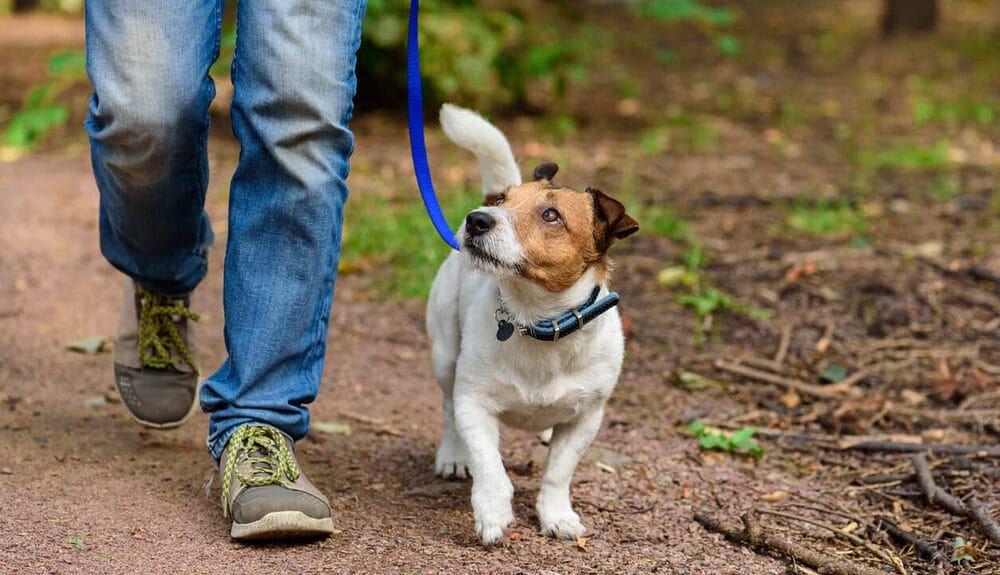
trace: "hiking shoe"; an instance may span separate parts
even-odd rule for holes
[[[114,376],[116,388],[123,404],[134,419],[144,426],[155,428],[169,428],[181,425],[194,411],[199,371],[192,323],[200,317],[189,309],[189,298],[172,298],[147,290],[129,279],[125,287],[122,308],[114,344]]]
[[[232,519],[231,538],[245,540],[279,539],[326,536],[334,532],[329,501],[302,473],[295,459],[291,439],[272,427],[244,424],[231,436],[220,458],[219,467],[222,477],[222,503],[224,516]]]

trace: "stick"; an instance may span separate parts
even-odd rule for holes
[[[753,379],[783,386],[817,398],[836,400],[843,399],[845,395],[858,397],[860,393],[852,389],[835,388],[836,390],[790,378],[753,369],[721,359],[717,359],[714,364],[718,369]]]
[[[928,464],[926,453],[917,453],[912,456],[911,461],[916,471],[920,485],[930,503],[938,503],[953,515],[975,519],[989,539],[1000,545],[1000,526],[993,520],[985,506],[977,500],[973,499],[976,508],[967,507],[960,501],[935,483]]]
[[[888,532],[890,536],[904,543],[912,546],[918,553],[921,557],[930,562],[940,564],[947,564],[947,557],[931,544],[921,539],[914,534],[899,527],[896,523],[889,519],[884,517],[879,517],[879,527],[884,528]]]
[[[995,543],[1000,543],[1000,527],[992,517],[984,504],[973,496],[968,503],[968,508],[972,517],[979,523],[988,537]]]
[[[840,557],[834,558],[763,532],[751,511],[742,516],[744,529],[725,524],[717,518],[702,512],[695,513],[694,519],[708,530],[721,534],[733,542],[748,545],[756,551],[786,556],[815,569],[819,573],[825,575],[884,575],[883,571],[854,563]]]
[[[787,324],[783,326],[778,348],[773,360],[777,365],[781,365],[784,363],[788,350],[794,326],[790,324]]]
[[[947,454],[952,455],[968,455],[972,454],[990,457],[1000,457],[1000,447],[990,447],[982,445],[927,444],[907,442],[879,441],[869,441],[860,443],[841,446],[841,450],[852,450],[870,452],[911,453],[923,453],[930,452],[935,455]]]
[[[843,531],[835,526],[825,522],[799,515],[775,510],[763,509],[759,509],[758,512],[772,515],[809,524],[831,532],[838,537],[845,539],[857,545],[863,546],[875,555],[887,563],[891,564],[903,575],[907,575],[905,568],[898,560],[895,561],[882,550],[870,542],[866,541],[854,534]]]

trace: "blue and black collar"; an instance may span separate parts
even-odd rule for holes
[[[600,286],[594,288],[588,300],[581,305],[553,318],[548,319],[526,326],[515,324],[509,321],[509,314],[502,302],[494,314],[498,327],[496,336],[498,341],[507,341],[516,330],[522,336],[527,335],[539,340],[556,342],[580,329],[585,325],[618,304],[620,298],[616,292],[611,292],[599,300]]]

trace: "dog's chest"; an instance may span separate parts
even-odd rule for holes
[[[493,402],[499,409],[499,417],[506,425],[531,431],[541,431],[557,424],[573,420],[583,412],[593,407],[595,403],[602,403],[606,397],[605,385],[587,370],[576,370],[552,374],[540,370],[533,373],[529,372],[514,373],[509,371],[494,380],[491,394]]]

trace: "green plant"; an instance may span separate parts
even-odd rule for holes
[[[753,428],[742,428],[731,433],[709,427],[699,420],[688,423],[687,428],[697,439],[702,450],[715,450],[733,454],[745,453],[756,459],[761,459],[764,454],[764,449],[753,437],[758,431]]]
[[[703,262],[703,253],[699,242],[693,240],[691,248],[685,253],[685,270],[679,277],[681,282],[689,286],[691,292],[677,297],[678,302],[693,309],[696,315],[695,332],[696,343],[700,345],[704,342],[704,337],[702,325],[705,318],[719,312],[737,313],[755,319],[765,319],[773,315],[771,310],[752,307],[734,301],[731,296],[720,290],[709,285],[708,280],[701,273],[700,268]],[[666,272],[673,268],[667,268]]]
[[[426,99],[431,107],[439,101],[459,100],[482,110],[502,105],[525,105],[536,91],[561,102],[571,84],[585,81],[587,67],[605,43],[601,31],[576,21],[568,33],[551,34],[552,23],[574,15],[564,16],[542,7],[529,13],[485,8],[470,0],[425,0],[421,5],[419,36],[421,65]],[[378,99],[380,104],[397,107],[405,103],[405,53],[409,0],[369,0],[362,31],[363,37],[358,59],[359,101],[362,105]]]
[[[670,25],[693,25],[699,27],[710,39],[718,52],[726,57],[737,56],[743,52],[743,43],[732,34],[722,30],[733,25],[737,18],[733,10],[723,7],[710,6],[698,0],[630,0],[629,5],[630,10],[637,18],[652,19]],[[657,58],[665,65],[672,66],[679,62],[679,56],[674,52],[662,49]]]
[[[54,129],[65,124],[68,119],[68,110],[66,105],[58,100],[63,93],[76,84],[86,79],[86,57],[83,51],[58,51],[49,56],[46,66],[48,81],[29,90],[20,109],[14,113],[3,132],[2,139],[3,146],[18,154],[30,151],[49,133]]]

